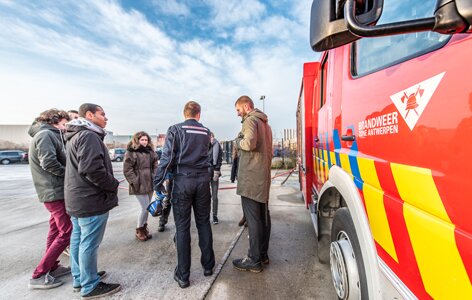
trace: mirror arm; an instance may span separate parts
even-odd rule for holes
[[[433,29],[435,25],[435,19],[434,17],[418,19],[411,21],[405,21],[373,26],[364,26],[358,22],[355,15],[356,7],[356,0],[347,0],[344,9],[345,20],[347,28],[354,34],[360,37],[384,36],[389,35],[409,33],[423,31],[429,31]]]

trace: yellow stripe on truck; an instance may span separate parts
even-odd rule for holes
[[[358,164],[362,178],[364,182],[363,189],[364,198],[368,217],[373,236],[376,242],[398,263],[398,260],[387,216],[383,198],[384,194],[381,188],[376,171],[374,161],[371,159],[362,158],[358,157]]]
[[[418,265],[426,291],[435,299],[472,299],[472,287],[456,244],[454,231],[455,227],[451,222],[443,204],[433,179],[431,170],[427,169],[391,163],[391,169],[399,194],[404,201],[403,212],[407,228]]]
[[[347,154],[344,153],[340,153],[340,160],[342,169],[346,171],[347,173],[351,175],[352,173],[350,166],[349,158]]]
[[[417,208],[405,203],[403,210],[407,228],[409,233],[413,248],[425,289],[434,299],[472,299],[472,287],[455,242],[454,226]]]
[[[423,168],[391,163],[391,170],[401,198],[406,202],[420,209],[440,218],[446,222],[451,223],[451,221],[445,209],[434,182],[432,175],[431,170]]]

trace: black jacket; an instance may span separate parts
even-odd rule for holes
[[[79,119],[71,121],[67,126],[66,138],[67,140],[67,166],[65,176],[65,201],[66,209],[69,215],[80,218],[100,215],[107,212],[118,205],[117,190],[119,183],[114,177],[111,161],[106,147],[103,141],[105,133],[89,122],[83,119]]]
[[[66,160],[65,142],[60,130],[49,124],[35,123],[30,128],[28,132],[33,139],[30,145],[28,157],[32,176],[35,188],[40,202],[50,202],[64,199],[64,179]]]
[[[167,173],[171,172],[175,175],[193,173],[207,173],[210,166],[208,156],[208,152],[210,148],[210,130],[194,119],[189,119],[181,123],[171,126],[168,130],[156,176],[154,179],[154,189],[158,190],[162,189],[162,184]]]

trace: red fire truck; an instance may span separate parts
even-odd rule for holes
[[[299,162],[301,188],[318,236],[318,254],[321,261],[329,262],[337,296],[341,299],[391,299],[391,290],[406,299],[472,299],[472,35],[472,0],[314,0],[312,7],[310,40],[312,48],[322,53],[319,62],[305,63],[297,113]],[[388,290],[387,283],[395,288]]]

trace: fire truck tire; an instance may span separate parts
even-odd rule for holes
[[[334,216],[331,232],[330,259],[330,265],[332,278],[338,298],[343,300],[350,299],[368,299],[368,293],[366,276],[364,264],[357,235],[355,229],[353,221],[348,208],[344,207],[337,210]]]

